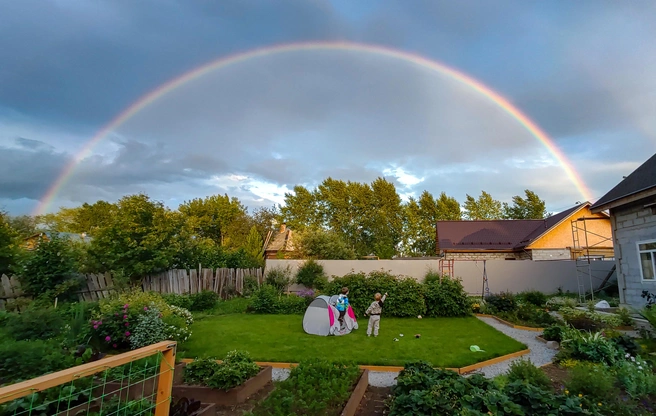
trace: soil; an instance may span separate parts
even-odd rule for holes
[[[556,391],[561,391],[568,377],[568,370],[560,367],[554,364],[550,364],[541,368],[544,372],[550,379],[555,390]]]
[[[237,405],[229,406],[221,406],[216,408],[216,416],[242,416],[244,412],[252,410],[259,402],[263,400],[273,391],[274,387],[273,383],[269,382],[260,390],[256,394],[252,396],[245,402]]]
[[[380,387],[368,386],[364,396],[356,413],[356,416],[368,416],[385,415],[386,413],[385,401],[391,393],[392,389],[391,387]]]

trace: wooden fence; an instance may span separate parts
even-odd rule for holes
[[[256,279],[258,286],[263,283],[264,274],[262,268],[252,269],[233,269],[221,268],[219,269],[204,269],[187,271],[183,269],[176,269],[145,277],[142,281],[141,287],[142,291],[152,291],[164,294],[172,293],[179,294],[195,294],[207,289],[218,293],[224,299],[239,294],[243,294],[245,277],[251,276]],[[81,301],[95,301],[110,297],[115,290],[113,279],[110,273],[90,274],[84,275],[85,282],[82,288],[78,293]],[[10,277],[3,274],[0,278],[0,310],[5,310],[7,302],[15,301],[21,298],[25,298],[18,279],[15,275]]]

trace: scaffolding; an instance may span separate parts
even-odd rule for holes
[[[454,275],[454,259],[447,259],[443,258],[439,260],[439,264],[440,274],[443,276],[447,276],[453,279]]]
[[[583,217],[571,221],[572,228],[573,246],[571,252],[572,259],[576,261],[576,268],[578,292],[580,302],[585,303],[587,295],[584,282],[588,279],[590,286],[590,299],[594,301],[594,291],[591,261],[601,260],[605,257],[599,254],[595,255],[591,254],[595,248],[605,247],[601,245],[609,242],[612,248],[612,237],[608,237],[594,232],[588,229],[587,221],[606,220],[606,218],[596,217]],[[598,290],[602,290],[612,274],[614,268],[606,277],[602,285]],[[599,241],[591,245],[589,244],[590,237],[598,237]]]

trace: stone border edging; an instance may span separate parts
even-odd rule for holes
[[[504,320],[493,315],[485,314],[475,314],[475,316],[480,317],[492,318],[503,324],[512,328],[517,329],[538,332],[543,332],[545,328],[539,328],[522,326],[513,324]]]
[[[359,379],[357,383],[341,413],[340,416],[353,416],[355,415],[364,396],[366,391],[369,384],[369,370],[364,370]]]
[[[526,355],[530,353],[530,349],[529,348],[501,356],[460,368],[445,368],[445,370],[453,371],[459,374],[463,374],[483,368],[504,361]],[[403,370],[404,366],[388,366],[366,365],[359,365],[359,369],[367,371],[384,372],[399,372]],[[256,362],[256,364],[262,367],[269,367],[281,369],[290,369],[294,366],[298,366],[298,363],[275,362]],[[184,359],[180,361],[187,363],[195,361],[192,359]],[[221,359],[216,361],[220,363]]]

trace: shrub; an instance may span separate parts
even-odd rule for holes
[[[615,378],[608,367],[604,365],[588,363],[579,363],[570,370],[568,380],[566,380],[565,385],[570,394],[585,396],[587,400],[595,403],[605,401],[617,394],[615,386]]]
[[[564,307],[573,308],[577,306],[577,303],[575,299],[566,297],[551,297],[546,303],[547,308],[551,310],[557,311]]]
[[[619,361],[615,368],[618,381],[629,395],[635,399],[640,399],[645,398],[651,395],[656,395],[656,375],[651,368],[649,364],[638,356],[633,356],[629,354],[625,355],[626,360]]]
[[[57,233],[53,233],[48,240],[41,240],[35,250],[27,253],[21,262],[19,277],[23,291],[34,298],[41,298],[51,301],[58,297],[60,301],[65,300],[76,300],[75,291],[79,289],[81,283],[81,279],[78,273],[78,265],[77,260],[80,256],[78,247],[66,239],[59,237]]]
[[[543,309],[537,307],[531,304],[519,304],[516,310],[508,312],[496,313],[501,318],[517,324],[532,327],[543,327],[557,323],[559,321]]]
[[[363,313],[371,303],[375,293],[388,293],[389,297],[385,303],[384,314],[388,316],[407,317],[422,315],[426,313],[426,303],[424,297],[424,286],[411,278],[395,276],[383,271],[374,271],[366,275],[362,273],[352,273],[332,280],[325,291],[328,295],[340,293],[342,287],[349,287],[349,301],[356,315]]]
[[[265,283],[275,288],[279,292],[281,293],[285,291],[293,280],[291,276],[291,271],[289,267],[283,268],[277,267],[268,270],[265,277]]]
[[[253,294],[251,303],[249,307],[253,312],[263,314],[272,314],[277,313],[277,304],[279,292],[275,287],[265,283],[260,289]]]
[[[560,343],[562,341],[563,327],[560,325],[552,325],[544,329],[542,336],[545,340],[550,341],[556,341]]]
[[[558,360],[569,358],[596,363],[603,363],[612,365],[621,359],[623,353],[618,349],[614,343],[605,337],[601,332],[584,334],[577,330],[569,328],[564,328],[562,335],[562,341],[560,345],[560,350],[557,356]]]
[[[442,279],[443,275],[442,274],[438,272],[433,270],[429,270],[426,274],[423,281],[424,284],[429,284],[434,282],[438,282],[439,283]]]
[[[425,298],[427,307],[426,316],[433,317],[451,317],[466,316],[471,314],[471,307],[468,297],[460,280],[455,279],[444,276],[441,281],[434,281],[425,285]]]
[[[18,342],[7,341],[0,343],[0,385],[7,383],[12,383],[37,377],[52,372],[61,370],[69,367],[74,364],[72,356],[65,354],[56,342],[41,340],[32,340],[30,341],[16,341]]]
[[[296,276],[296,283],[303,285],[308,288],[323,288],[317,286],[323,286],[326,281],[326,278],[323,265],[312,259],[305,261],[298,269]]]
[[[281,314],[304,314],[308,306],[312,302],[313,298],[300,296],[293,294],[288,295],[282,295],[278,297],[274,313]]]
[[[519,380],[546,390],[550,390],[552,386],[550,379],[542,370],[534,366],[530,360],[521,359],[511,363],[507,374],[509,382],[511,382]]]
[[[167,326],[162,319],[160,312],[157,308],[153,306],[147,310],[142,314],[138,316],[136,325],[132,330],[132,332],[128,331],[125,332],[125,337],[129,339],[129,342],[132,349],[137,349],[166,340],[168,336],[168,330]]]
[[[211,378],[214,373],[218,370],[219,364],[215,358],[204,358],[202,359],[197,359],[185,366],[183,376],[183,383],[190,385],[204,385],[205,381]]]
[[[243,289],[243,296],[248,297],[250,297],[253,293],[259,289],[259,286],[257,277],[251,276],[249,275],[244,278]]]
[[[41,309],[36,309],[32,308],[27,310],[20,314],[8,314],[6,324],[4,325],[8,335],[19,341],[22,340],[45,340],[59,336],[63,331],[64,321],[60,314],[53,308]]]
[[[213,309],[215,307],[219,297],[217,293],[208,290],[204,290],[199,293],[191,295],[191,306],[188,310],[195,311],[204,311]]]
[[[167,304],[191,310],[192,300],[189,295],[175,294],[162,294],[162,297]]]
[[[517,306],[515,297],[512,293],[508,292],[502,292],[498,294],[493,294],[486,297],[486,306],[490,311],[494,313],[514,311]]]
[[[626,326],[633,326],[634,322],[628,309],[622,307],[618,309],[616,313],[619,318],[621,322],[621,325]]]
[[[543,293],[539,291],[526,291],[520,294],[521,298],[530,304],[539,307],[544,307],[547,302],[547,296]]]
[[[560,313],[566,322],[575,328],[589,331],[593,330],[597,330],[605,328],[613,328],[621,325],[621,320],[617,315],[611,314],[601,314],[597,312],[593,312],[565,307],[560,310]]]

